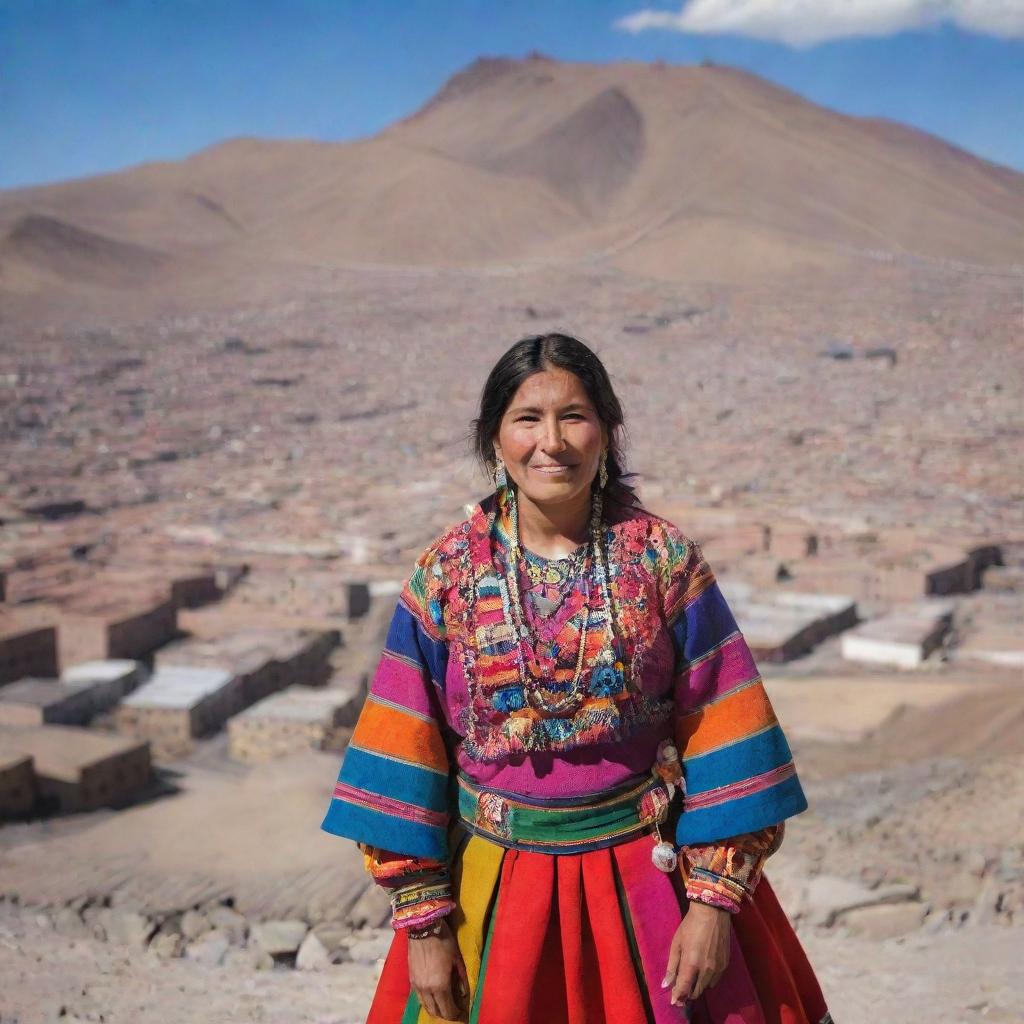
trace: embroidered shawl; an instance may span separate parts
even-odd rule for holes
[[[620,508],[605,517],[613,623],[621,648],[626,687],[616,694],[589,683],[605,637],[605,607],[598,588],[572,595],[557,639],[575,651],[587,601],[591,603],[580,702],[562,714],[538,712],[520,677],[506,584],[508,550],[507,513],[501,491],[478,504],[467,519],[450,528],[421,554],[398,602],[370,691],[348,748],[322,828],[363,843],[411,855],[446,859],[448,821],[455,808],[450,781],[456,767],[483,782],[497,769],[505,787],[517,788],[517,776],[543,763],[550,796],[564,795],[559,769],[572,770],[595,795],[627,773],[646,770],[661,739],[673,734],[682,756],[685,796],[675,838],[680,846],[707,843],[774,825],[807,807],[787,742],[772,709],[756,664],[698,544],[666,520],[636,508]],[[556,683],[572,669],[554,669]]]

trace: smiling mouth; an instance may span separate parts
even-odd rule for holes
[[[529,467],[539,472],[552,473],[568,471],[575,467],[572,465],[555,465],[551,466],[537,466]]]

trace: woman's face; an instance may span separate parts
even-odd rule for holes
[[[608,433],[579,378],[561,367],[535,372],[521,384],[506,409],[493,442],[496,454],[504,460],[508,479],[537,506],[556,505],[589,498],[591,484],[597,473],[601,454],[608,442]]]

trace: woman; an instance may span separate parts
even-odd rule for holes
[[[781,841],[784,820],[807,807],[789,752],[754,663],[698,545],[670,523],[645,511],[624,479],[620,450],[622,411],[600,359],[576,338],[553,334],[522,339],[498,361],[486,382],[475,427],[476,453],[494,474],[495,491],[422,553],[398,603],[380,663],[343,764],[323,828],[359,842],[372,877],[391,890],[395,936],[368,1018],[369,1024],[457,1019],[492,1024],[637,1024],[689,1020],[714,1024],[820,1024],[831,1021],[809,963],[760,870]]]

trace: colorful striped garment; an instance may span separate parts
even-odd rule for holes
[[[665,520],[637,508],[607,507],[605,530],[611,609],[590,582],[592,553],[566,588],[542,558],[516,568],[534,638],[523,654],[528,678],[521,677],[508,595],[509,547],[507,493],[502,489],[424,550],[398,602],[381,659],[344,760],[323,829],[359,842],[373,878],[391,891],[396,933],[367,1024],[434,1024],[409,984],[407,930],[446,915],[468,973],[469,993],[462,1019],[479,1024],[652,1024],[830,1024],[831,1018],[804,952],[760,871],[781,840],[784,820],[807,807],[788,748],[753,660],[698,545]],[[720,982],[690,1004],[674,1006],[662,984],[672,937],[696,902],[728,910],[732,924],[730,963]],[[658,751],[672,741],[680,751],[683,798],[674,800],[679,871],[664,873],[652,864],[654,822],[663,820],[669,801],[661,779],[651,780]],[[594,671],[611,613],[624,678],[617,687]],[[583,640],[583,671],[575,700],[540,701],[531,679],[541,678],[543,694],[566,694]]]
[[[447,531],[421,555],[399,600],[370,693],[347,751],[323,829],[371,846],[444,862],[448,856],[447,829],[455,806],[451,779],[458,770],[475,784],[537,800],[595,796],[648,776],[660,741],[673,735],[682,756],[685,798],[674,839],[681,847],[705,844],[770,827],[807,808],[788,745],[773,711],[753,659],[699,546],[666,520],[641,510],[614,506],[606,527],[615,628],[623,644],[627,686],[618,694],[587,693],[580,704],[563,715],[546,715],[533,708],[516,671],[504,573],[508,548],[507,513],[500,492],[477,505],[470,517]],[[603,641],[605,611],[596,592],[563,604],[555,680],[571,675],[584,605],[592,601],[584,681]]]

